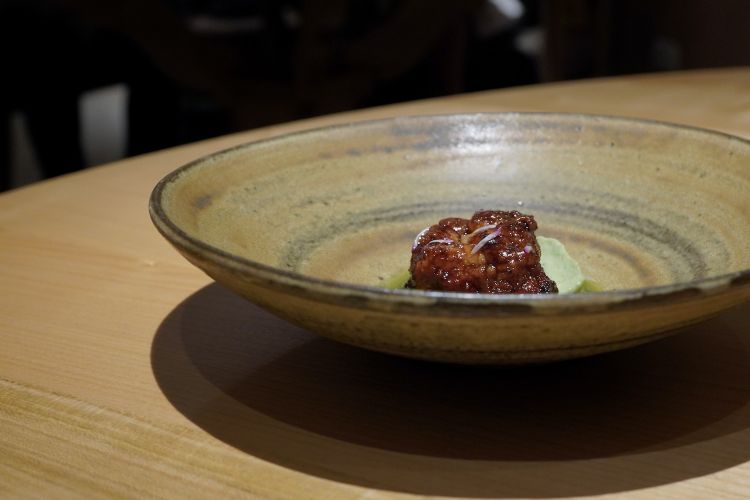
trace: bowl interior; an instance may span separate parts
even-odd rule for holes
[[[379,286],[392,275],[408,267],[412,240],[420,230],[446,216],[467,216],[479,209],[516,209],[536,216],[540,234],[561,239],[587,276],[607,289],[628,289],[683,283],[750,269],[750,145],[745,141],[720,134],[650,122],[578,115],[536,114],[485,114],[480,115],[401,118],[316,130],[246,145],[197,161],[175,173],[164,181],[160,202],[167,219],[190,239],[250,261],[305,276],[359,285]]]

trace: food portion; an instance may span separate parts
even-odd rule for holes
[[[537,240],[541,253],[541,265],[545,272],[557,285],[559,294],[572,293],[585,293],[602,291],[602,287],[595,282],[584,277],[577,262],[570,256],[561,242],[553,238],[541,236],[537,236]],[[386,279],[382,284],[385,288],[394,289],[404,289],[411,277],[409,269],[405,268]]]
[[[480,211],[470,219],[448,218],[420,232],[413,243],[410,269],[403,269],[383,281],[382,286],[392,289],[404,288],[482,293],[582,293],[603,291],[597,283],[585,278],[578,264],[569,254],[561,242],[553,238],[535,235],[537,225],[533,217],[516,212]]]
[[[413,245],[407,288],[457,292],[503,294],[539,294],[558,293],[558,286],[544,271],[541,261],[541,249],[534,233],[538,226],[534,217],[515,211],[478,211],[470,219],[446,218],[422,231],[416,238]]]

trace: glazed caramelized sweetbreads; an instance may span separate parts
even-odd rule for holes
[[[517,211],[479,211],[469,219],[447,218],[427,228],[418,235],[413,245],[410,269],[410,279],[406,286],[414,289],[477,293],[512,294],[558,293],[557,284],[546,275],[540,264],[540,249],[534,234],[537,224],[533,216],[521,214]]]

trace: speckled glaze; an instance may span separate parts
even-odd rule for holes
[[[187,259],[222,284],[289,321],[327,337],[358,346],[411,357],[462,363],[524,363],[565,359],[623,348],[662,337],[750,298],[750,142],[713,132],[653,122],[583,115],[510,113],[399,118],[315,130],[249,144],[195,161],[164,178],[151,194],[150,213],[157,228]],[[544,296],[492,296],[384,289],[379,284],[408,265],[412,240],[419,231],[443,217],[468,215],[482,209],[518,209],[536,216],[540,234],[561,239],[588,277],[605,287],[600,293]]]

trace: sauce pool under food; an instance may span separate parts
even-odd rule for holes
[[[416,238],[413,245],[407,288],[442,291],[497,294],[545,294],[558,292],[557,284],[544,272],[540,262],[541,251],[534,233],[538,226],[533,216],[514,211],[484,211],[476,212],[470,219],[446,218],[422,231]]]

